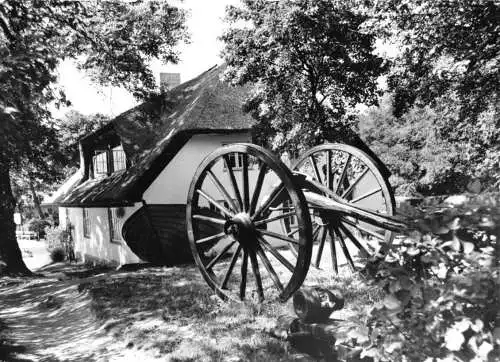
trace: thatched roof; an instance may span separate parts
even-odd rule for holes
[[[224,66],[212,68],[193,79],[180,85],[164,95],[142,104],[118,116],[101,129],[85,137],[82,142],[88,144],[99,138],[113,133],[119,137],[128,159],[132,166],[126,170],[119,171],[103,179],[83,180],[67,192],[57,198],[54,203],[63,206],[101,206],[124,205],[140,201],[143,193],[147,188],[193,134],[221,132],[228,133],[249,130],[254,123],[253,119],[241,110],[248,91],[241,87],[234,87],[221,81],[220,77]]]

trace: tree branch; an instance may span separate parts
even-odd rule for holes
[[[13,42],[17,39],[16,38],[15,36],[9,28],[9,27],[5,19],[5,16],[3,8],[0,7],[0,14],[1,12],[0,21],[0,27],[2,28],[3,32],[8,40],[12,43]]]

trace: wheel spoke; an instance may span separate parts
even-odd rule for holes
[[[350,194],[350,192],[352,192],[354,187],[364,176],[369,170],[366,166],[362,173],[358,175],[358,176],[349,186],[340,197],[344,198]]]
[[[338,263],[336,254],[335,237],[336,239],[335,233],[331,225],[328,229],[330,236],[330,251],[332,262],[332,266],[335,273],[338,274]]]
[[[199,192],[197,193],[203,197],[210,203],[215,207],[225,214],[225,215],[229,217],[233,217],[235,215],[234,214],[222,205],[216,201],[210,196],[200,189],[199,189],[195,191]]]
[[[310,163],[312,164],[317,180],[319,183],[323,183],[318,167],[313,155],[312,155],[310,156],[309,157]]]
[[[377,188],[367,192],[364,194],[350,201],[352,203],[356,203],[362,200],[367,198],[368,197],[373,195],[380,191],[382,191],[380,187]]]
[[[265,224],[281,219],[292,216],[296,215],[295,211],[291,212],[284,213],[273,217],[272,217],[265,219],[260,220],[255,222],[254,224],[255,226],[259,226],[263,224]]]
[[[243,211],[243,205],[242,200],[236,180],[233,170],[230,164],[229,156],[227,154],[223,156],[223,158],[227,171],[229,175],[232,187],[239,206],[239,211]]]
[[[192,216],[193,218],[194,219],[206,221],[213,223],[218,224],[224,225],[226,222],[226,220],[224,219],[215,218],[203,215],[202,215],[197,214]]]
[[[244,250],[242,259],[241,270],[240,292],[240,298],[241,300],[245,299],[246,284],[247,278],[248,257],[248,254],[246,250]]]
[[[326,154],[327,160],[327,166],[326,171],[327,175],[326,180],[326,186],[330,189],[332,189],[333,185],[332,168],[331,160],[332,156],[332,154],[331,150],[327,150],[327,156]]]
[[[335,228],[335,231],[339,238],[340,243],[344,254],[349,265],[351,270],[353,271],[355,270],[354,263],[351,257],[347,247],[344,239],[339,229]]]
[[[226,272],[222,283],[220,287],[221,289],[225,289],[231,275],[233,269],[241,251],[242,247],[241,245],[238,245],[236,252],[233,255],[229,266]]]
[[[295,209],[293,206],[287,206],[289,207],[271,207],[270,206],[269,211],[273,212],[284,211],[296,210]],[[311,205],[310,207],[312,207]]]
[[[313,231],[312,236],[312,240],[315,240],[318,235],[319,230],[321,226],[321,225],[318,224]]]
[[[296,245],[300,245],[299,241],[297,240],[281,234],[265,230],[259,229],[258,228],[258,232],[265,235],[291,243]]]
[[[250,198],[249,194],[249,189],[248,168],[248,154],[243,152],[242,157],[242,175],[243,181],[242,179],[243,187],[243,201],[244,211],[248,213],[250,205],[249,197]]]
[[[323,227],[319,245],[316,257],[316,261],[315,264],[316,268],[319,268],[323,250],[327,234],[326,227]]]
[[[275,285],[277,289],[282,293],[284,289],[282,284],[272,265],[262,249],[259,245],[257,245],[256,250],[257,255],[259,256],[262,261],[263,264],[269,274]]]
[[[362,244],[368,252],[369,256],[371,256],[376,253],[377,250],[371,245],[367,242],[363,243],[365,244]],[[347,228],[354,236],[355,234],[355,233],[352,228],[357,229],[355,230],[360,231],[355,227],[354,227],[349,224],[342,223],[342,225],[344,229]],[[363,238],[363,236],[360,237]],[[358,239],[359,241],[359,238]]]
[[[227,236],[225,232],[222,232],[211,236],[200,239],[195,241],[196,244],[200,244],[204,243],[221,239],[226,236]]]
[[[235,243],[236,241],[232,240],[229,244],[225,246],[221,252],[216,256],[207,264],[205,268],[208,270],[212,268],[222,257]]]
[[[345,177],[347,173],[347,169],[349,164],[351,160],[351,154],[349,154],[347,159],[344,165],[343,166],[340,177],[339,177],[337,185],[335,189],[332,190],[336,192],[337,194],[338,192],[342,186]]]
[[[297,228],[287,233],[287,236],[291,236],[298,232],[299,230],[298,226]]]
[[[294,268],[292,264],[285,258],[274,248],[271,246],[269,242],[259,235],[258,238],[260,242],[264,247],[267,250],[291,272],[293,273],[294,272]]]
[[[361,256],[366,258],[370,256],[370,253],[361,243],[354,235],[351,231],[342,224],[339,224],[339,227],[344,233],[353,243],[361,252]]]
[[[249,252],[252,268],[254,274],[257,287],[257,289],[259,297],[259,301],[262,302],[264,299],[264,295],[263,290],[262,281],[259,269],[259,267],[255,252],[253,250]]]
[[[233,212],[238,212],[238,208],[231,197],[220,181],[210,169],[208,172],[207,172],[214,184],[217,188],[226,201],[230,206],[231,207]]]
[[[312,180],[308,180],[308,182],[318,189],[320,191],[324,193],[334,199],[339,199],[340,197],[333,191],[329,189],[325,186],[324,185],[319,183],[316,181]],[[310,208],[314,208],[320,210],[322,209],[320,207],[316,207],[312,205],[309,205]]]
[[[277,187],[274,188],[269,197],[258,209],[252,216],[252,220],[253,220],[268,209],[278,198],[278,196],[280,196],[284,189],[284,186],[281,182]]]
[[[252,197],[249,214],[250,213],[251,216],[254,212],[260,195],[260,194],[263,184],[264,178],[266,174],[267,170],[267,168],[266,164],[262,164],[261,168],[260,168],[254,191]]]
[[[362,226],[358,223],[353,222],[345,218],[342,218],[342,222],[350,225],[372,236],[381,240],[385,240],[385,236],[376,232],[371,230],[368,228]]]

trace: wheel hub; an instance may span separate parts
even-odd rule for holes
[[[232,219],[228,220],[224,226],[224,231],[227,235],[231,235],[241,244],[245,246],[249,246],[255,239],[254,235],[255,233],[255,226],[251,219],[250,214],[242,212],[235,215]]]

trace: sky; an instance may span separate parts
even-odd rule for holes
[[[187,22],[187,26],[191,34],[191,44],[181,44],[179,48],[181,60],[177,65],[165,65],[158,61],[153,62],[151,66],[154,74],[158,79],[160,72],[180,73],[182,82],[188,81],[199,74],[217,64],[221,64],[222,60],[219,56],[222,46],[221,42],[217,40],[225,27],[222,21],[226,4],[237,4],[240,0],[184,0],[181,6],[187,9],[190,13]],[[53,114],[57,117],[62,117],[69,109],[73,109],[85,114],[102,113],[111,116],[115,116],[133,107],[136,103],[134,99],[129,93],[122,89],[114,87],[98,87],[92,84],[88,77],[77,69],[72,61],[66,59],[59,67],[59,85],[63,87],[69,100],[72,104],[71,108],[54,109]]]

